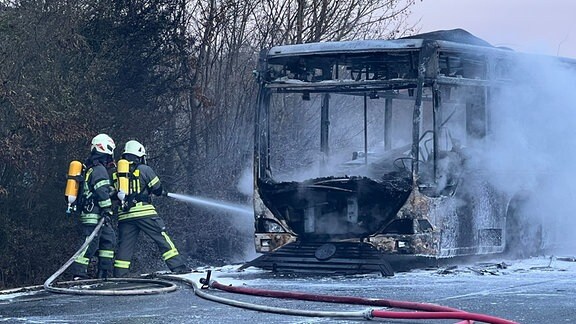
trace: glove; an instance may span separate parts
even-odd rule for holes
[[[163,188],[161,195],[162,196],[167,197],[168,195],[168,191],[167,191],[164,189]]]
[[[111,200],[119,200],[118,194],[119,196],[119,191],[114,188],[115,187],[110,186],[109,191],[109,196]]]
[[[113,214],[111,210],[110,209],[106,209],[101,212],[101,217],[104,218],[104,223],[110,225],[112,224],[111,219]]]

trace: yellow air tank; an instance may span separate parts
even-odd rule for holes
[[[68,203],[68,213],[70,210],[71,206],[76,200],[78,196],[80,187],[80,178],[82,171],[82,163],[78,161],[71,161],[69,165],[67,184],[66,183],[65,193]]]
[[[122,159],[118,161],[117,171],[118,179],[118,197],[123,203],[126,195],[129,194],[129,163],[126,159]]]

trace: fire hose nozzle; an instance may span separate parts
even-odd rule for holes
[[[211,271],[212,270],[207,270],[207,273],[206,278],[200,278],[199,281],[202,284],[201,289],[205,289],[209,288],[210,283]]]
[[[120,200],[120,201],[124,202],[125,200],[126,194],[123,190],[119,190],[117,194],[117,196]]]

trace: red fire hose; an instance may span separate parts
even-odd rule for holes
[[[395,319],[460,319],[466,323],[469,321],[476,321],[495,324],[518,324],[512,321],[487,315],[467,312],[457,309],[433,304],[410,302],[382,299],[377,299],[357,297],[323,295],[284,291],[280,291],[260,289],[244,287],[236,287],[229,285],[224,285],[208,279],[209,275],[202,283],[212,288],[219,289],[227,292],[268,297],[325,302],[375,306],[415,310],[419,312],[404,312],[380,310],[371,310],[369,314],[373,317]]]
[[[221,290],[234,293],[253,295],[268,297],[292,299],[325,302],[373,306],[408,309],[432,312],[461,312],[457,309],[433,304],[425,304],[413,302],[398,301],[385,299],[375,299],[358,297],[342,296],[318,295],[299,292],[281,291],[266,290],[244,287],[236,287],[222,284],[216,281],[210,281],[210,287]]]

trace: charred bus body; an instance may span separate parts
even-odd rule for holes
[[[277,271],[329,272],[352,273],[378,271],[390,276],[399,260],[410,262],[411,257],[438,259],[461,256],[501,253],[517,242],[509,226],[522,227],[522,221],[513,220],[514,197],[499,191],[484,179],[482,167],[475,164],[468,148],[480,146],[490,132],[492,97],[511,81],[514,58],[518,54],[508,50],[495,48],[462,30],[425,34],[407,39],[334,42],[279,46],[262,53],[257,75],[260,86],[256,118],[254,173],[255,247],[262,256],[247,264]]]

